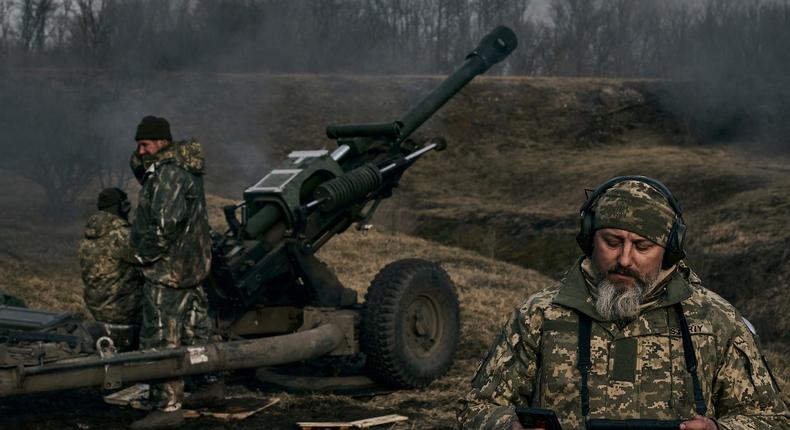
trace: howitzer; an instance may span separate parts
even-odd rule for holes
[[[354,349],[359,345],[378,379],[394,386],[422,386],[446,372],[454,356],[460,326],[456,291],[445,271],[435,263],[419,260],[403,260],[385,267],[373,281],[367,293],[364,307],[357,303],[356,294],[343,286],[330,269],[316,258],[315,253],[334,236],[343,232],[355,223],[364,229],[380,203],[391,196],[402,175],[426,152],[444,150],[447,144],[441,137],[417,142],[408,137],[472,79],[509,55],[516,46],[515,34],[505,27],[499,27],[483,38],[479,46],[467,56],[463,65],[420,101],[399,120],[383,123],[328,125],[326,136],[337,141],[337,150],[293,151],[282,164],[245,191],[243,203],[225,208],[229,231],[215,240],[210,295],[224,334],[229,337],[237,335],[277,334],[268,327],[293,328],[301,326],[300,311],[304,306],[361,310],[359,333],[348,334]],[[394,327],[391,334],[375,327]],[[272,318],[273,312],[281,312],[282,319]]]
[[[447,371],[454,357],[460,329],[458,301],[454,285],[444,270],[436,263],[415,259],[399,260],[384,267],[373,280],[362,305],[354,293],[343,286],[331,270],[313,255],[332,238],[356,223],[363,229],[383,200],[389,198],[404,172],[426,152],[445,149],[447,143],[440,138],[417,142],[408,137],[473,78],[508,56],[518,44],[512,30],[501,26],[486,36],[460,67],[398,121],[372,124],[331,125],[325,130],[328,137],[337,141],[336,150],[293,151],[282,164],[244,191],[242,203],[224,208],[229,231],[213,238],[211,274],[205,285],[219,333],[225,341],[202,349],[189,347],[165,351],[121,351],[110,327],[101,327],[101,334],[64,324],[68,319],[59,314],[0,307],[0,396],[97,385],[113,388],[127,382],[224,370],[275,365],[330,355],[347,356],[363,352],[372,377],[391,386],[414,387],[426,385]]]
[[[416,105],[401,119],[393,122],[327,126],[326,133],[329,138],[337,140],[338,148],[330,154],[324,150],[292,152],[281,166],[273,170],[244,192],[244,201],[238,205],[224,208],[230,229],[225,236],[215,241],[214,268],[215,289],[221,298],[241,308],[267,302],[267,295],[278,301],[282,299],[282,292],[271,286],[275,283],[283,284],[282,276],[298,277],[311,291],[296,295],[319,305],[337,306],[342,301],[338,282],[311,256],[333,236],[344,231],[356,221],[363,226],[371,217],[382,200],[391,196],[403,173],[423,154],[432,150],[442,151],[447,145],[442,138],[420,143],[407,139],[412,133],[472,79],[506,57],[516,46],[515,34],[505,27],[499,27],[483,38],[479,46],[468,55],[463,65]],[[235,214],[241,209],[241,221]]]

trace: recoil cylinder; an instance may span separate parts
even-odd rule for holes
[[[321,202],[319,208],[323,211],[327,212],[352,203],[364,197],[369,193],[380,187],[383,181],[383,176],[377,167],[371,164],[365,164],[343,175],[330,180],[318,186],[314,195],[316,199]]]

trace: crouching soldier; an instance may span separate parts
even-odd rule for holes
[[[84,285],[84,300],[88,309],[96,320],[107,325],[140,326],[141,304],[143,277],[136,267],[117,258],[118,251],[128,246],[130,233],[130,225],[128,217],[131,206],[125,192],[117,188],[105,188],[99,195],[97,201],[97,212],[88,219],[83,240],[79,244],[78,253]]]

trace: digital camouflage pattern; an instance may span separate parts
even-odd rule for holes
[[[200,145],[195,141],[170,143],[149,160],[142,160],[147,167],[142,179],[142,188],[131,234],[132,259],[139,264],[146,279],[159,284],[176,288],[197,286],[207,276],[210,266],[211,242],[202,177],[204,162]]]
[[[122,217],[105,211],[99,211],[90,217],[87,221],[83,240],[79,243],[78,252],[82,279],[85,286],[83,298],[87,307],[96,320],[116,324],[138,324],[140,315],[140,301],[142,293],[142,277],[137,268],[117,258],[118,251],[128,246],[130,233],[130,223]]]
[[[553,409],[565,430],[583,428],[577,364],[578,311],[592,317],[591,354],[592,367],[589,372],[590,414],[586,419],[691,419],[695,414],[691,377],[685,367],[681,334],[672,305],[681,301],[689,325],[699,365],[698,373],[708,408],[707,415],[716,419],[720,429],[736,430],[790,428],[787,408],[752,335],[735,309],[721,297],[703,287],[698,277],[682,263],[667,279],[664,299],[642,311],[637,319],[628,323],[604,322],[595,310],[586,279],[578,262],[558,284],[531,296],[511,317],[478,370],[459,413],[461,428],[506,429],[514,418],[515,405]]]
[[[595,208],[594,229],[615,228],[634,232],[662,246],[666,246],[675,216],[674,211],[664,196],[656,189],[644,182],[638,181],[624,181],[614,185],[599,197]]]
[[[182,288],[173,288],[146,281],[143,298],[143,322],[140,337],[140,346],[144,349],[163,349],[209,343],[212,329],[211,321],[208,316],[207,298],[202,287]],[[182,378],[177,378],[152,385],[149,396],[153,406],[161,410],[170,411],[179,409],[183,400],[184,382]]]

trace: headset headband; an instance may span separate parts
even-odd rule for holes
[[[682,209],[680,205],[666,186],[659,181],[649,177],[637,175],[622,176],[614,177],[600,185],[590,194],[579,210],[582,217],[592,206],[599,196],[610,188],[619,183],[627,181],[636,181],[644,183],[654,188],[665,197],[675,213],[677,218],[682,219]]]

